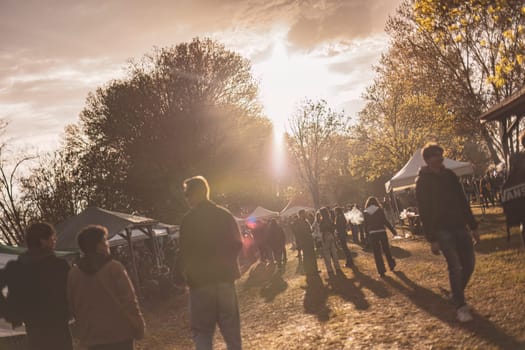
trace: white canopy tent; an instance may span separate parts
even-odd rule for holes
[[[386,192],[394,191],[394,192],[415,186],[415,182],[420,168],[426,164],[421,153],[421,149],[418,149],[409,161],[405,164],[403,168],[396,173],[385,185]],[[456,175],[461,176],[470,175],[474,172],[472,164],[468,162],[463,162],[445,158],[443,162],[445,167],[451,169]]]
[[[264,219],[275,218],[279,216],[279,212],[275,212],[264,208],[260,206],[259,206],[249,215],[248,215],[247,219]]]
[[[298,214],[300,210],[304,210],[307,212],[315,212],[315,209],[311,207],[303,206],[293,206],[291,207],[285,208],[284,210],[279,213],[281,214],[279,214],[281,218],[288,218],[290,217]]]

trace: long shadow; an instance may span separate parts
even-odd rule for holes
[[[253,266],[248,272],[248,277],[244,284],[244,288],[247,289],[254,287],[266,285],[270,281],[272,277],[275,272],[276,268],[274,264],[268,264],[260,262]]]
[[[507,241],[507,234],[505,233],[497,236],[487,237],[482,234],[480,242],[475,247],[477,253],[484,254],[489,254],[496,251],[511,250],[521,250],[523,245],[521,241],[521,233],[519,232],[512,231],[511,237],[510,241]]]
[[[397,246],[393,245],[391,245],[390,248],[392,255],[394,258],[403,259],[412,256],[412,254],[407,250]]]
[[[352,302],[358,310],[364,310],[369,309],[370,305],[366,299],[365,295],[361,289],[356,284],[354,279],[349,279],[344,275],[338,275],[331,280],[332,292],[342,297],[346,301]]]
[[[282,277],[283,270],[277,270],[270,279],[270,281],[261,288],[260,295],[264,298],[265,302],[272,302],[278,294],[282,293],[288,288],[288,284]]]
[[[474,320],[468,323],[459,323],[455,318],[455,314],[452,307],[444,307],[448,302],[441,296],[417,284],[411,280],[402,272],[393,272],[404,284],[388,276],[384,278],[386,282],[406,296],[418,307],[449,325],[462,328],[502,349],[512,350],[525,348],[525,342],[520,342],[513,337],[507,334],[500,328],[486,318],[474,311],[472,313]]]
[[[355,265],[352,269],[354,275],[354,279],[358,282],[358,286],[360,289],[365,288],[369,290],[373,293],[380,298],[386,298],[392,295],[385,286],[383,282],[374,279],[368,275],[361,272]]]
[[[316,315],[319,321],[324,322],[328,321],[329,317],[330,310],[326,304],[328,296],[328,292],[321,279],[318,274],[313,276],[307,276],[307,284],[305,288],[305,294],[303,303],[304,307],[306,313]]]

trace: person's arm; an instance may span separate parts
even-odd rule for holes
[[[391,231],[394,236],[397,236],[398,234],[394,226],[387,220],[385,215],[384,210],[381,209],[381,214],[384,225],[385,226]]]
[[[450,174],[455,178],[454,184],[456,193],[460,202],[462,212],[466,219],[472,235],[473,240],[477,243],[480,239],[478,229],[478,224],[473,214],[469,204],[464,193],[460,182],[458,178],[455,174]]]
[[[130,322],[134,332],[134,338],[138,340],[144,338],[145,326],[143,316],[138,303],[137,297],[130,279],[123,265],[117,262],[116,263],[114,278],[117,290],[118,300],[123,310],[126,314]]]
[[[432,243],[437,241],[435,234],[435,230],[433,226],[432,213],[432,200],[431,196],[429,192],[432,190],[427,184],[425,180],[420,177],[416,183],[416,198],[421,222],[423,227],[423,231],[428,242]]]

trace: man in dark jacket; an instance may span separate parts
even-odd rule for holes
[[[453,171],[444,167],[443,162],[443,149],[436,144],[428,144],[422,149],[422,154],[427,166],[421,168],[416,183],[416,195],[418,203],[420,217],[426,238],[431,244],[431,249],[434,254],[442,252],[447,262],[452,295],[451,297],[457,307],[457,317],[460,322],[466,322],[472,320],[469,308],[465,301],[464,291],[474,269],[475,259],[473,241],[479,241],[479,235],[477,229],[477,223],[473,215],[458,178]],[[472,231],[467,231],[467,224]]]
[[[7,300],[3,303],[5,307],[3,317],[15,327],[25,323],[29,348],[33,350],[72,350],[72,342],[68,324],[69,315],[66,292],[67,277],[69,269],[68,263],[64,260],[56,257],[53,251],[56,240],[56,234],[54,228],[46,223],[35,223],[28,227],[25,238],[28,250],[15,261],[10,261],[2,272],[2,277],[0,281],[0,289],[8,288]]]
[[[209,186],[205,178],[201,176],[196,176],[184,181],[184,192],[188,203],[191,209],[184,217],[181,226],[180,233],[181,255],[183,267],[190,290],[190,319],[194,342],[197,350],[204,349],[211,350],[216,323],[218,325],[229,350],[241,349],[240,318],[236,292],[234,282],[240,275],[237,258],[242,248],[242,238],[235,219],[228,210],[217,205],[209,200]]]
[[[306,214],[305,210],[299,210],[299,217],[295,225],[296,230],[297,244],[300,246],[303,253],[303,260],[305,273],[308,281],[318,276],[319,272],[315,252],[313,236],[312,235],[312,229],[310,224],[306,218]]]

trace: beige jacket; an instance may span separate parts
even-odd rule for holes
[[[143,337],[145,328],[144,321],[133,287],[124,266],[115,260],[109,260],[99,270],[93,273],[86,273],[76,266],[71,269],[68,276],[68,286],[67,290],[70,309],[76,321],[76,334],[82,345],[86,347],[119,342],[134,339],[139,339]]]

